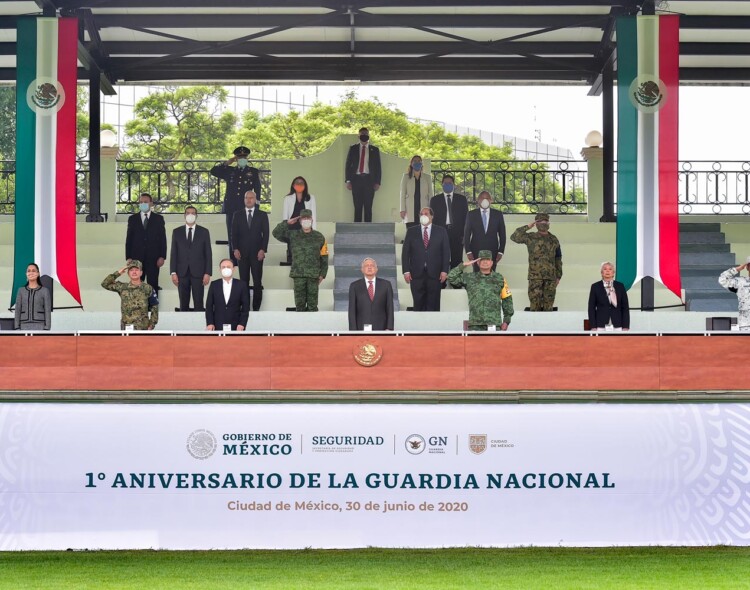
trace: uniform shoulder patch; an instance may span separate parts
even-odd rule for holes
[[[320,255],[323,256],[328,256],[328,250],[327,243],[324,239],[323,245],[320,250]]]
[[[507,282],[507,280],[503,279],[503,287],[501,291],[501,299],[505,299],[513,295],[512,294],[512,293],[509,286]]]

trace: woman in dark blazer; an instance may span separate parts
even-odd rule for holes
[[[615,272],[614,265],[610,262],[604,262],[601,266],[601,272],[602,280],[591,285],[588,307],[589,327],[590,331],[605,330],[610,323],[614,329],[629,330],[630,326],[629,304],[627,293],[622,283],[614,280]]]
[[[51,330],[51,298],[49,290],[41,285],[39,266],[31,262],[26,269],[27,283],[17,291],[15,306],[15,319],[14,326],[16,330],[30,331]]]

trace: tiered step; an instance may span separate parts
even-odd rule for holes
[[[726,242],[719,223],[681,223],[680,228],[680,257],[682,282],[685,293],[686,311],[736,311],[737,305],[736,296],[721,287],[718,283],[719,274],[735,264],[735,256],[730,250],[730,245]]]
[[[394,223],[336,223],[334,242],[335,253],[334,260],[335,275],[334,292],[334,311],[344,311],[348,310],[348,296],[350,283],[363,276],[360,269],[363,258],[372,257],[378,265],[378,276],[392,283],[394,294],[394,309],[399,310],[398,298]]]

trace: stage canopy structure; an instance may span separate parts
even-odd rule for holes
[[[675,13],[680,15],[680,78],[683,84],[747,84],[750,79],[750,2],[673,0],[350,0],[345,2],[321,0],[182,0],[27,0],[0,3],[0,80],[15,80],[16,20],[22,14],[77,16],[80,20],[79,58],[83,79],[89,78],[92,69],[100,73],[103,92],[110,93],[116,84],[179,83],[387,83],[439,84],[464,83],[514,84],[586,84],[598,95],[607,70],[615,67],[614,21],[620,15]]]

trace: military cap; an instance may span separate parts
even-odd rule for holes
[[[537,213],[535,217],[535,221],[549,221],[549,214],[547,213]]]
[[[141,261],[133,259],[131,259],[127,266],[128,270],[132,268],[137,268],[142,271],[142,265]]]
[[[244,146],[239,146],[232,153],[236,156],[248,156],[250,153],[250,149]]]
[[[482,250],[478,252],[478,256],[479,260],[486,259],[492,260],[492,252],[489,250]]]
[[[313,214],[311,210],[309,209],[304,209],[300,211],[299,217],[302,218],[312,218]]]

